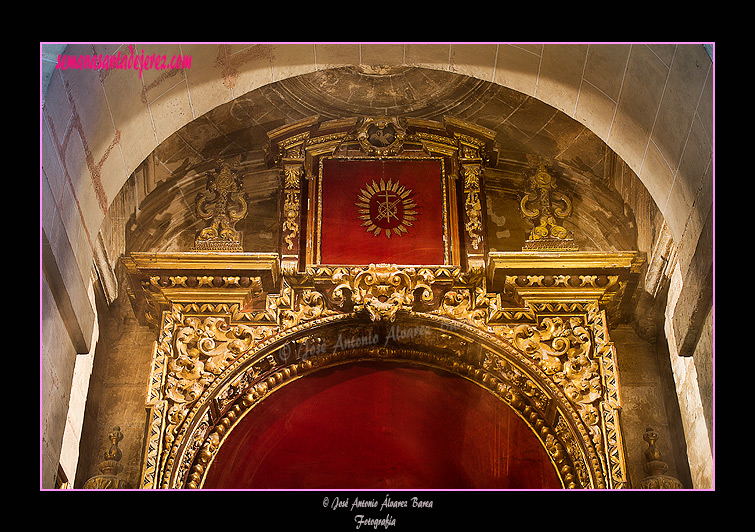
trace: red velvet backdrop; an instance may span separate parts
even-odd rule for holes
[[[265,399],[243,418],[221,447],[209,471],[204,487],[210,489],[402,489],[557,489],[561,487],[552,464],[541,444],[521,419],[506,405],[487,391],[458,376],[425,368],[387,363],[357,363],[319,371],[288,384]]]
[[[440,161],[431,159],[409,160],[351,160],[327,159],[323,162],[322,195],[321,264],[359,264],[382,263],[405,264],[444,264],[442,183]],[[380,216],[378,198],[385,195],[378,194],[372,202],[371,209],[372,218],[381,229],[378,235],[368,231],[360,216],[364,214],[356,204],[360,202],[360,191],[373,182],[379,185],[382,179],[384,184],[390,180],[412,191],[408,197],[416,206],[404,210],[403,204],[394,193],[390,193],[389,202],[395,205],[394,216]],[[400,221],[409,222],[413,225],[405,225],[407,232],[399,234],[392,228],[390,239],[386,234],[385,228],[395,227]],[[414,216],[416,220],[407,220],[405,216]],[[417,211],[416,215],[406,212]]]

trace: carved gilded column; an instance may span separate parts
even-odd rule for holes
[[[463,224],[465,235],[465,242],[466,258],[469,270],[480,271],[484,266],[485,261],[484,238],[484,221],[482,181],[482,162],[472,162],[462,159],[460,166],[461,177],[463,181],[464,208],[463,217]]]
[[[280,204],[279,202],[281,228],[279,250],[281,269],[288,272],[297,272],[301,268],[302,254],[309,251],[304,244],[306,234],[306,222],[308,190],[305,167],[306,157],[306,144],[311,135],[311,131],[318,126],[318,117],[311,117],[296,123],[280,127],[268,133],[269,143],[266,147],[266,162],[271,167],[276,167],[280,173]]]
[[[459,177],[462,187],[461,225],[464,236],[461,248],[466,256],[467,269],[478,273],[484,271],[486,263],[485,221],[486,217],[485,210],[484,167],[489,164],[496,165],[497,152],[490,144],[495,137],[495,133],[479,126],[446,117],[445,123],[453,133],[459,145],[458,158]]]
[[[302,186],[304,179],[304,155],[303,142],[309,136],[305,133],[288,140],[281,148],[285,152],[281,164],[282,190],[282,232],[281,253],[282,268],[286,271],[298,271],[299,267],[302,229]]]

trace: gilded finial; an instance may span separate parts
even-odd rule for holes
[[[241,240],[241,234],[235,227],[237,222],[244,218],[247,213],[247,204],[243,188],[243,181],[237,174],[238,160],[224,160],[218,159],[215,172],[209,172],[205,193],[201,192],[197,195],[196,204],[197,215],[202,219],[210,221],[210,225],[201,230],[196,237],[193,250],[236,251],[242,251]]]
[[[108,435],[110,446],[104,453],[104,459],[99,465],[100,474],[93,477],[86,481],[84,485],[84,489],[130,489],[130,484],[126,481],[118,478],[117,475],[122,471],[123,467],[120,463],[122,456],[122,452],[118,445],[123,438],[123,434],[120,430],[120,426],[115,426]]]
[[[663,459],[662,454],[655,444],[658,439],[658,434],[652,427],[648,427],[645,431],[643,438],[648,444],[648,448],[644,452],[646,462],[644,468],[648,475],[641,482],[640,487],[644,489],[682,489],[683,487],[680,481],[674,477],[666,474],[668,470],[668,464]]]
[[[520,201],[520,207],[522,214],[532,222],[534,226],[522,250],[545,251],[577,251],[577,247],[570,232],[557,222],[557,218],[564,219],[572,213],[572,203],[570,197],[559,191],[552,171],[543,159],[538,159],[530,173],[529,182],[529,189]]]

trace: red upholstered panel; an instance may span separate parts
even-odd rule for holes
[[[323,163],[322,195],[321,264],[360,264],[381,263],[404,264],[444,264],[443,211],[440,160],[351,160],[325,159]]]
[[[527,426],[508,406],[477,385],[454,375],[425,368],[387,363],[359,363],[323,370],[290,383],[261,402],[243,418],[221,447],[208,473],[204,488],[339,489],[514,489],[561,488],[554,468],[541,444]]]

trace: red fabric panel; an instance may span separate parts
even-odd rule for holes
[[[440,160],[349,160],[327,159],[323,161],[322,197],[321,264],[358,264],[383,263],[406,264],[444,264],[443,213]],[[385,190],[373,194],[367,187],[373,183],[381,187],[381,180],[384,185],[398,185],[397,190]],[[370,220],[380,229],[379,235],[369,231],[361,217],[369,213]],[[398,197],[400,190],[407,195],[403,198]],[[396,227],[400,225],[405,228],[406,233]]]
[[[287,385],[264,400],[243,418],[221,447],[205,482],[204,488],[271,489],[489,489],[516,489],[561,488],[554,469],[540,442],[522,420],[504,403],[477,385],[454,375],[423,368],[385,363],[363,363],[322,370]]]

